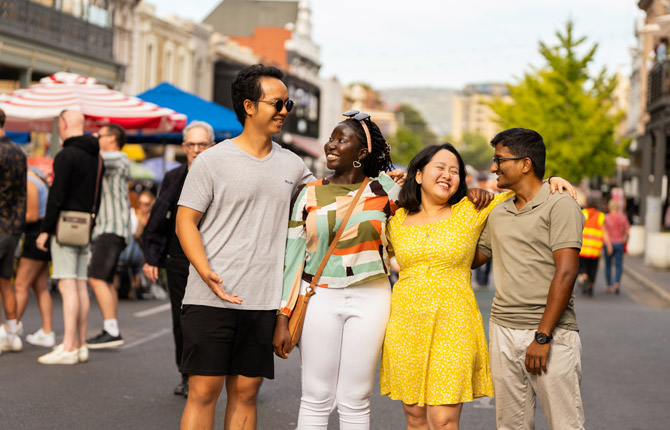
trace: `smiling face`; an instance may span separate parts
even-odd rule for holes
[[[497,187],[503,189],[510,189],[514,190],[514,186],[521,178],[523,176],[522,171],[524,164],[529,159],[511,160],[503,160],[506,158],[517,158],[517,156],[511,153],[508,148],[501,143],[497,143],[495,149],[494,158],[500,159],[499,163],[493,162],[489,171],[497,175]]]
[[[339,173],[344,173],[354,168],[353,161],[361,161],[367,155],[367,150],[362,147],[361,143],[352,127],[345,123],[340,123],[334,129],[328,141],[324,146],[325,155],[328,169],[333,170]]]
[[[442,204],[446,204],[449,200],[457,191],[460,184],[460,176],[459,163],[457,157],[450,151],[444,149],[437,152],[422,170],[417,171],[415,178],[417,182],[421,187],[421,195],[422,201]]]
[[[248,116],[245,122],[251,122],[253,126],[258,129],[264,134],[268,136],[272,136],[278,134],[288,114],[285,104],[280,112],[277,112],[273,104],[256,101],[245,100],[245,107]],[[288,92],[286,87],[282,81],[276,78],[268,77],[264,77],[260,79],[262,91],[261,100],[273,102],[277,100],[281,100],[285,102],[288,100]]]

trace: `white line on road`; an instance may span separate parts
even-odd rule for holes
[[[172,330],[168,328],[165,328],[153,334],[135,341],[118,348],[120,350],[125,350],[144,344],[164,335],[172,332]]]
[[[171,309],[171,305],[170,303],[166,303],[152,308],[141,311],[139,311],[133,314],[136,317],[140,318],[145,317],[162,312],[166,311]]]

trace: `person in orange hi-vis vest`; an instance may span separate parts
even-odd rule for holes
[[[605,214],[596,208],[600,200],[594,197],[587,198],[587,204],[583,211],[585,218],[582,246],[579,256],[579,274],[577,278],[577,283],[582,290],[583,294],[593,296],[593,291],[600,255],[604,244],[608,255],[612,255],[613,251],[609,236],[605,227]]]

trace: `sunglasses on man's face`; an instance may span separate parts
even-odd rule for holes
[[[358,111],[358,110],[353,109],[345,112],[341,115],[346,116],[352,118],[355,120],[362,121],[366,119],[371,117],[371,115],[370,114]]]
[[[273,105],[275,109],[278,113],[282,111],[285,106],[288,113],[289,112],[291,111],[294,105],[294,101],[289,99],[285,101],[279,99],[274,101],[263,100],[259,100],[259,102],[263,102],[264,103]]]

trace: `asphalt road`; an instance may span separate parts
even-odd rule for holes
[[[3,353],[0,357],[0,429],[177,429],[185,400],[171,393],[179,378],[175,367],[168,301],[154,300],[122,301],[120,305],[120,325],[126,344],[122,349],[113,351],[91,351],[89,363],[72,366],[45,366],[37,363],[36,358],[48,350],[26,344],[20,353]],[[624,278],[624,292],[620,295],[605,294],[601,276],[594,298],[576,297],[576,307],[583,345],[583,378],[582,391],[588,429],[617,430],[649,430],[670,428],[670,403],[668,399],[670,380],[670,309],[654,307],[654,297],[630,278]],[[263,382],[258,402],[260,429],[295,429],[300,396],[300,356],[294,353],[287,361],[276,359],[276,379]],[[381,396],[376,382],[372,398],[372,429],[405,429],[401,404]],[[495,416],[492,399],[487,398],[465,405],[461,422],[462,429],[495,429]],[[24,322],[26,333],[31,333],[39,327],[38,310],[32,298]],[[494,291],[488,290],[476,292],[486,327]],[[92,299],[89,335],[97,334],[101,326],[100,313]],[[62,333],[61,301],[55,294],[54,321],[57,334]],[[224,395],[218,403],[216,428],[223,428]],[[537,429],[547,429],[538,406]],[[338,429],[336,413],[331,416],[331,429]]]

